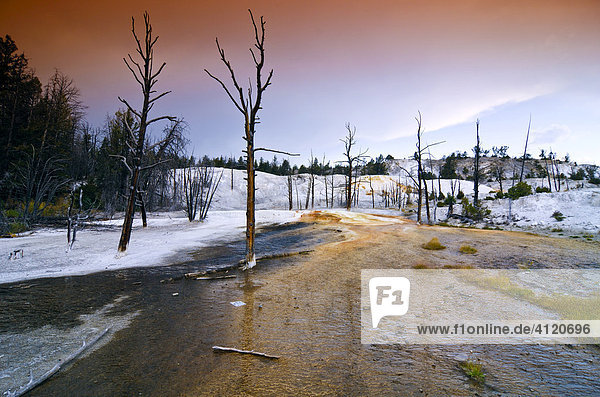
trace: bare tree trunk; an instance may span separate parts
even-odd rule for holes
[[[153,38],[148,12],[144,12],[145,34],[143,44],[137,36],[135,30],[134,18],[132,18],[132,33],[137,46],[136,50],[142,60],[143,65],[138,64],[129,54],[129,61],[123,58],[126,65],[142,88],[143,98],[142,110],[139,112],[133,109],[125,99],[118,98],[140,121],[136,132],[132,131],[133,127],[128,125],[131,141],[137,140],[137,142],[132,142],[135,146],[135,152],[132,167],[128,167],[132,173],[130,182],[129,195],[118,248],[119,252],[126,251],[130,239],[135,208],[136,197],[138,190],[139,179],[144,153],[147,126],[157,121],[165,119],[174,120],[169,116],[162,116],[148,121],[149,112],[155,101],[168,94],[168,91],[151,98],[152,93],[154,93],[153,86],[157,83],[157,78],[166,64],[164,62],[157,71],[153,73],[154,46],[158,37]],[[135,71],[132,65],[136,65]]]
[[[474,205],[478,207],[479,201],[479,176],[480,172],[479,169],[480,155],[481,147],[480,149],[479,126],[479,119],[477,119],[476,124],[476,144],[475,148],[474,171],[473,179],[474,183]]]
[[[328,184],[327,175],[324,176],[325,190],[326,208],[329,208],[329,201],[328,188]]]
[[[314,209],[315,189],[315,176],[313,175],[311,175],[311,209]]]
[[[289,210],[291,211],[293,208],[293,193],[292,176],[288,174],[287,179],[288,194]]]
[[[140,208],[142,219],[143,228],[146,228],[147,226],[147,218],[145,202],[141,193],[142,192],[138,192],[138,196]]]
[[[334,206],[334,172],[332,167],[331,180],[331,200],[330,198],[331,208],[335,207]]]
[[[367,151],[361,152],[357,155],[352,155],[352,149],[356,142],[355,137],[356,131],[356,127],[351,127],[350,123],[346,123],[347,134],[345,138],[340,140],[344,143],[345,148],[344,155],[346,158],[345,163],[347,164],[346,187],[346,209],[349,211],[352,203],[353,172],[357,165],[366,157],[365,155]]]
[[[311,179],[309,175],[308,181],[307,192],[305,204],[305,209],[308,209],[309,201],[310,201],[311,185]]]
[[[246,222],[246,258],[245,260],[248,268],[254,267],[256,263],[255,258],[255,182],[254,159],[254,132],[249,123],[247,123],[246,133],[247,151],[247,199]]]
[[[374,210],[375,206],[375,196],[373,187],[372,182],[372,178],[373,177],[369,176],[369,182],[371,194],[372,200],[372,207]]]
[[[418,126],[417,135],[417,151],[415,155],[415,158],[417,161],[418,194],[418,198],[417,223],[421,223],[422,197],[423,188],[422,187],[422,178],[423,174],[421,158],[422,151],[421,148],[421,115],[419,111],[419,116],[420,117],[416,118]]]
[[[527,151],[528,140],[530,131],[531,121],[531,114],[530,117],[529,122],[526,139],[524,152],[522,162],[521,170],[519,180],[519,182],[522,182],[523,178],[523,177],[525,162]]]
[[[548,168],[548,162],[546,156],[544,156],[545,164],[545,165],[547,176],[549,187],[550,192],[552,192],[552,186],[551,182],[550,171]]]
[[[217,39],[216,44],[222,61],[228,69],[238,99],[236,100],[223,81],[213,75],[205,69],[206,73],[220,84],[236,107],[244,115],[245,133],[243,138],[246,142],[247,174],[247,198],[246,221],[246,269],[254,267],[256,263],[255,252],[255,182],[254,159],[255,151],[261,150],[274,151],[269,149],[254,147],[255,128],[258,121],[258,113],[261,108],[262,95],[270,84],[273,73],[273,69],[269,72],[266,82],[262,84],[262,70],[264,66],[265,56],[264,40],[265,36],[265,22],[262,16],[258,27],[251,11],[248,9],[253,27],[255,41],[254,46],[250,51],[256,68],[255,93],[250,85],[247,96],[238,82],[233,69]]]

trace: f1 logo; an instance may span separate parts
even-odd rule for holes
[[[406,314],[409,306],[410,288],[410,281],[404,277],[374,277],[369,280],[369,287],[370,305],[372,317],[372,322],[373,328],[377,328],[380,321],[383,317],[390,316],[400,316]]]

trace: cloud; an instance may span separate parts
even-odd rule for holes
[[[454,98],[450,96],[441,96],[427,105],[423,110],[423,120],[426,131],[433,132],[469,122],[473,122],[478,118],[486,117],[497,112],[507,106],[517,105],[555,92],[558,86],[535,86],[526,92],[516,90],[499,95],[497,91],[486,94],[469,95],[468,97],[477,99]],[[373,141],[387,141],[403,137],[414,135],[414,120],[410,118],[404,118],[412,123],[399,123],[396,129],[381,132]],[[455,100],[449,104],[451,99]]]
[[[565,140],[569,138],[572,134],[572,132],[568,126],[560,124],[553,124],[549,126],[541,129],[536,129],[532,131],[531,135],[531,140],[533,144],[541,145],[545,144],[546,145],[560,142]]]

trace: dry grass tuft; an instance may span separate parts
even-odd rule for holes
[[[443,266],[444,269],[473,269],[475,268],[471,265],[462,265],[464,264],[450,265],[448,264]]]
[[[459,252],[466,254],[473,254],[477,253],[477,249],[474,248],[467,244],[463,244],[459,249]]]
[[[422,245],[422,248],[429,250],[442,250],[446,248],[446,246],[441,245],[441,244],[438,239],[439,238],[434,237],[427,243]]]
[[[431,269],[432,267],[430,265],[422,263],[419,263],[412,266],[413,269]]]

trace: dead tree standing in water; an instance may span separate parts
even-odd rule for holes
[[[254,242],[255,238],[255,180],[254,161],[255,153],[260,150],[291,155],[296,155],[290,153],[269,149],[254,147],[254,138],[256,126],[259,122],[258,112],[262,109],[261,104],[263,93],[271,83],[274,69],[270,70],[266,79],[263,84],[263,70],[265,58],[265,49],[264,45],[265,35],[265,23],[264,18],[260,16],[260,25],[256,22],[250,9],[249,11],[255,38],[254,48],[249,49],[256,69],[255,92],[250,84],[245,95],[243,88],[239,84],[230,61],[226,58],[224,50],[220,46],[217,38],[216,43],[220,58],[228,70],[237,98],[222,80],[212,74],[208,70],[204,69],[207,74],[219,83],[235,106],[244,115],[244,134],[243,138],[246,142],[246,148],[245,152],[247,163],[247,200],[246,223],[246,248],[245,269],[254,267],[256,263]]]
[[[128,200],[118,248],[119,252],[125,252],[130,239],[139,181],[146,141],[146,130],[149,125],[158,121],[166,119],[174,121],[175,117],[167,116],[162,116],[151,119],[147,116],[157,100],[168,94],[170,91],[164,92],[151,98],[151,94],[155,93],[154,86],[157,82],[157,78],[166,64],[164,61],[157,71],[153,71],[154,46],[159,37],[152,37],[152,29],[148,13],[144,12],[145,35],[142,42],[138,37],[135,30],[134,18],[132,16],[132,33],[137,46],[136,51],[141,59],[141,64],[133,59],[131,55],[123,59],[127,67],[142,88],[143,102],[141,111],[136,110],[125,100],[119,97],[120,101],[137,117],[139,125],[135,131],[129,126],[130,140],[133,144],[128,143],[134,155],[129,168],[131,175]]]

